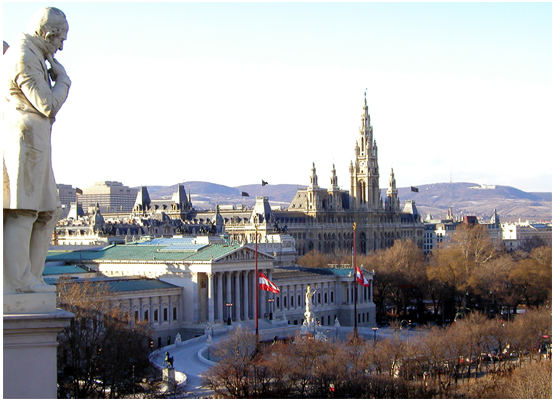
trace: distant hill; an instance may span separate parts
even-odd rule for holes
[[[526,192],[513,187],[496,185],[484,186],[474,183],[451,183],[423,184],[418,186],[419,192],[411,192],[409,187],[397,189],[402,203],[406,200],[415,200],[417,208],[423,216],[430,213],[436,218],[444,217],[449,207],[453,209],[454,215],[474,215],[484,218],[489,218],[495,207],[503,221],[511,221],[519,219],[544,220],[552,220],[552,192]],[[234,187],[199,181],[188,181],[183,183],[187,193],[191,192],[194,205],[198,208],[213,208],[217,204],[232,204],[249,206],[253,205],[257,196],[267,196],[273,205],[287,207],[298,189],[306,186],[290,184],[268,185],[253,184]],[[177,184],[170,186],[148,186],[151,199],[170,198],[176,190]],[[248,193],[249,197],[241,196],[242,191]],[[385,189],[382,189],[382,198],[385,198]]]
[[[495,207],[502,221],[511,221],[519,219],[544,220],[552,220],[552,192],[526,192],[510,186],[492,185],[483,186],[475,183],[461,182],[463,183],[448,183],[426,184],[418,186],[419,192],[411,192],[410,187],[399,188],[399,199],[404,200],[410,199],[415,200],[418,210],[424,215],[431,213],[435,218],[444,217],[449,207],[453,209],[454,215],[474,215],[484,218],[489,218]],[[385,196],[385,190],[382,190],[382,197]]]
[[[159,199],[170,198],[176,191],[178,184],[184,185],[187,195],[190,191],[192,195],[212,196],[216,198],[227,197],[236,198],[241,196],[241,191],[236,188],[223,185],[200,181],[189,181],[180,183],[170,186],[148,186],[148,190],[152,199]]]

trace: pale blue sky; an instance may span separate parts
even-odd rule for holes
[[[552,183],[553,124],[552,59],[552,7],[550,3],[350,3],[228,3],[224,4],[73,2],[24,3],[2,1],[3,39],[12,44],[18,32],[25,30],[34,11],[45,5],[60,7],[67,15],[71,29],[63,51],[58,56],[73,81],[68,101],[60,113],[53,132],[54,170],[58,182],[84,187],[97,180],[119,180],[128,185],[167,185],[189,180],[204,180],[227,185],[258,183],[262,177],[273,184],[286,183],[306,185],[313,160],[316,164],[320,185],[327,187],[333,162],[336,166],[341,188],[349,185],[348,167],[358,133],[364,90],[368,87],[368,102],[379,153],[381,187],[386,187],[391,166],[395,171],[398,187],[453,180],[514,186],[529,191],[551,191]]]

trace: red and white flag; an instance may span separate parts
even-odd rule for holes
[[[259,272],[259,287],[262,291],[263,290],[278,294],[280,291],[278,287],[271,281],[261,272]]]
[[[357,282],[365,287],[367,287],[370,285],[369,281],[365,278],[363,276],[362,272],[358,266],[356,266],[356,280]]]

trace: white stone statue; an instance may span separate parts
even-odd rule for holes
[[[180,345],[182,341],[180,333],[177,333],[177,334],[175,338],[175,342],[173,342],[177,345]]]
[[[63,12],[55,8],[46,8],[37,15],[34,31],[22,35],[19,42],[9,48],[3,58],[3,95],[2,134],[4,145],[4,194],[9,193],[9,199],[4,199],[4,260],[4,293],[25,292],[48,292],[56,290],[44,282],[42,276],[48,246],[60,212],[60,203],[52,169],[51,156],[51,139],[52,125],[57,114],[67,97],[71,82],[63,66],[53,57],[57,50],[62,50],[68,31],[68,23]]]
[[[305,311],[304,315],[306,320],[310,322],[309,318],[312,318],[312,308],[313,304],[312,301],[312,297],[316,292],[316,290],[312,291],[311,292],[311,288],[310,284],[308,284],[306,289],[305,296]]]

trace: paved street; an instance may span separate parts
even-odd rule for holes
[[[182,392],[177,396],[180,398],[211,398],[212,391],[202,386],[202,374],[210,368],[210,365],[198,357],[199,351],[207,345],[204,336],[181,343],[180,347],[171,347],[168,351],[174,359],[174,366],[177,371],[187,374],[187,384],[182,388]],[[266,322],[261,323],[260,336],[262,340],[267,340],[271,339],[275,336],[281,337],[294,335],[295,331],[299,330],[299,326],[274,327]],[[393,330],[387,328],[383,328],[378,331],[377,336],[378,341],[385,338],[393,336]],[[344,339],[353,331],[352,327],[340,327],[338,338]],[[373,331],[369,328],[359,328],[359,334],[363,337],[367,339],[373,338]],[[161,366],[164,364],[165,349],[163,349],[154,357],[154,361]],[[331,327],[323,327],[323,330],[332,342],[335,336],[335,328]],[[403,339],[417,335],[418,331],[403,330],[399,333]],[[220,333],[214,336],[212,345],[226,338],[227,332]],[[254,329],[251,324],[243,324],[250,329]],[[230,326],[229,330],[234,330]]]

